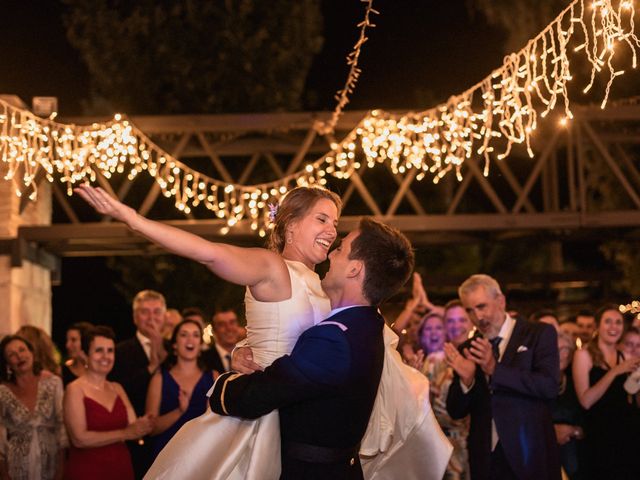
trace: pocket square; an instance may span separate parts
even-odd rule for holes
[[[529,349],[526,346],[522,345],[517,348],[517,353],[519,353],[527,351]]]

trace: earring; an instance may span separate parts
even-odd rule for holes
[[[289,232],[286,236],[286,242],[287,244],[291,244],[293,243],[292,234]]]
[[[12,369],[8,366],[6,368],[6,373],[7,379],[11,379],[13,375],[13,373]]]

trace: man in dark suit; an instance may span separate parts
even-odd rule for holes
[[[359,444],[366,430],[376,395],[384,361],[383,329],[384,321],[376,307],[394,293],[407,281],[414,263],[410,243],[399,231],[369,219],[363,219],[358,230],[349,234],[329,256],[330,268],[322,282],[323,288],[331,300],[332,311],[329,318],[303,333],[290,354],[277,360],[263,371],[247,375],[230,372],[219,377],[210,400],[212,410],[220,414],[256,418],[278,408],[280,413],[282,452],[282,479],[362,479],[362,471],[358,455]]]
[[[505,313],[505,298],[498,283],[488,275],[473,275],[459,287],[459,296],[478,333],[471,339],[461,345],[459,351],[450,344],[445,345],[446,359],[456,372],[447,397],[447,409],[452,418],[462,418],[470,414],[471,422],[468,444],[471,476],[473,480],[532,479],[561,479],[558,450],[549,405],[557,397],[559,384],[559,361],[556,330],[550,325],[541,323],[533,324],[521,319],[514,319]]]
[[[143,290],[136,295],[133,301],[133,320],[136,327],[136,335],[117,344],[115,352],[115,362],[110,378],[122,385],[130,400],[137,416],[143,416],[145,412],[146,394],[151,377],[160,366],[166,357],[166,352],[163,345],[162,331],[164,323],[166,308],[166,303],[164,297],[161,293],[151,290]],[[132,456],[136,478],[141,478],[150,465],[151,459],[150,441],[133,441],[127,443]]]
[[[236,344],[241,338],[241,330],[236,312],[232,308],[226,307],[220,307],[213,316],[211,324],[214,337],[214,342],[212,342],[207,350],[203,351],[201,357],[205,365],[206,369],[216,371],[222,373],[229,371],[231,366],[231,355]]]

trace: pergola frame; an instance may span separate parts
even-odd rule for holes
[[[438,185],[433,185],[427,177],[418,183],[415,169],[394,176],[388,167],[380,165],[373,170],[364,166],[339,186],[344,207],[338,230],[345,232],[355,227],[362,214],[377,217],[409,234],[416,243],[473,241],[490,235],[496,238],[555,232],[598,231],[607,228],[631,228],[640,226],[640,176],[637,146],[640,142],[640,105],[631,102],[602,109],[594,107],[574,108],[575,119],[564,129],[550,120],[534,139],[535,159],[513,156],[501,161],[493,160],[490,175],[482,176],[482,158],[470,158],[463,164],[463,181],[458,182],[452,172]],[[344,114],[334,135],[319,135],[314,128],[315,121],[328,119],[329,113],[299,113],[132,117],[131,121],[168,152],[198,169],[206,165],[219,178],[228,182],[250,183],[259,163],[272,171],[273,179],[296,171],[328,151],[331,144],[353,128],[367,112],[360,111]],[[52,190],[57,207],[66,220],[47,226],[21,226],[17,238],[0,242],[0,253],[12,255],[14,265],[19,265],[21,258],[49,258],[43,263],[52,266],[51,256],[135,255],[161,253],[158,249],[109,218],[98,218],[76,199],[68,197],[59,183],[54,183]],[[246,222],[241,222],[224,237],[220,231],[225,221],[211,218],[210,212],[191,214],[180,220],[163,218],[162,213],[172,209],[156,208],[161,191],[155,181],[136,205],[129,196],[144,173],[132,180],[124,179],[117,186],[100,175],[96,179],[102,187],[146,215],[211,239],[255,244],[256,238]],[[594,205],[587,178],[595,162],[606,167],[608,179],[625,198],[620,205],[606,209]],[[380,175],[389,175],[391,179],[384,184],[384,196],[371,180]],[[92,123],[92,118],[65,119],[80,124]],[[442,197],[439,206],[428,205],[428,198]],[[437,193],[443,187],[448,194]]]

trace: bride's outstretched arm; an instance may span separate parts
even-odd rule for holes
[[[143,217],[132,208],[112,197],[103,189],[84,184],[74,190],[99,213],[110,216],[124,223],[131,229],[172,253],[197,261],[208,267],[211,271],[225,280],[236,284],[259,288],[268,297],[272,290],[277,295],[277,290],[283,288],[282,281],[287,282],[289,277],[286,268],[278,254],[262,248],[244,248],[226,244],[211,242],[189,232]]]

